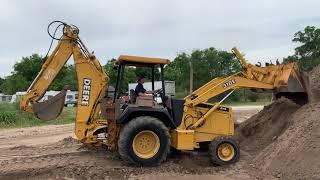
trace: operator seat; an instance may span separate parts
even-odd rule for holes
[[[135,104],[136,103],[137,93],[136,95],[135,90],[131,89],[130,89],[130,101],[129,99],[130,104]]]

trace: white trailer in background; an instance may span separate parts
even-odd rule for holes
[[[0,102],[10,102],[12,98],[12,96],[10,95],[6,95],[2,93],[0,93]]]
[[[165,95],[167,96],[174,97],[175,95],[175,81],[164,81],[165,85]],[[143,85],[146,90],[148,91],[152,91],[152,82],[145,82]],[[156,90],[162,88],[162,82],[160,81],[155,81],[154,84],[154,90]],[[128,92],[130,97],[130,90],[133,89],[134,91],[137,84],[138,83],[129,83],[128,88]],[[159,103],[161,103],[161,98],[157,98],[156,101]]]
[[[13,95],[12,96],[10,103],[18,103],[20,100],[22,96],[26,94],[26,92],[17,92]]]
[[[175,81],[167,81],[163,82],[165,83],[165,94],[168,96],[175,96]],[[152,91],[152,82],[145,82],[143,85],[146,90],[148,91]],[[155,81],[154,84],[154,90],[156,90],[162,88],[162,82],[160,81]],[[128,90],[129,94],[131,89],[135,90],[135,88],[137,84],[138,83],[129,83],[128,88]]]
[[[65,102],[65,106],[75,106],[77,103],[78,95],[78,91],[72,91],[68,90],[66,95]],[[58,94],[61,91],[46,91],[45,95],[44,95],[40,101],[41,102],[49,99]],[[22,96],[26,94],[26,92],[16,92],[16,94],[12,95],[11,101],[9,102],[14,103],[18,103],[20,100]]]

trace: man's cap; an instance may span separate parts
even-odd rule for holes
[[[137,82],[144,78],[146,78],[142,75],[141,75],[137,77]]]

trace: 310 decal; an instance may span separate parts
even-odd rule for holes
[[[223,84],[223,87],[226,88],[233,84],[236,84],[236,81],[233,79],[232,79],[228,81]]]

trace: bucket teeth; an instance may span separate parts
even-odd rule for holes
[[[65,101],[65,97],[67,92],[68,87],[66,85],[62,90],[61,92],[60,92],[55,96],[45,101],[33,104],[33,111],[36,117],[42,120],[52,120],[57,118],[61,113],[64,106]]]

